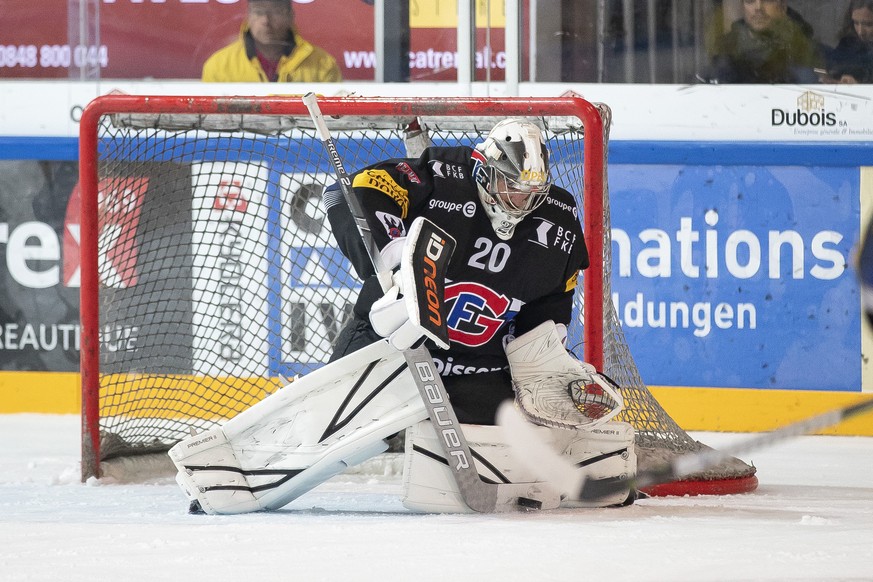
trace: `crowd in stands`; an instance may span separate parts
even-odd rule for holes
[[[873,0],[852,0],[844,18],[842,34],[838,44],[828,55],[827,77],[825,81],[843,83],[873,83]]]
[[[813,26],[785,0],[734,0],[741,3],[742,17],[732,23],[727,31],[720,33],[717,26],[711,32],[709,47],[711,55],[711,66],[705,80],[714,83],[789,83],[793,84],[830,83],[873,83],[873,0],[851,0],[846,10],[840,38],[836,47],[830,47],[816,40]],[[713,21],[719,26],[721,20],[717,18]]]
[[[758,84],[873,83],[873,0],[850,0],[843,19],[841,35],[836,46],[832,47],[817,40],[813,26],[785,0],[725,0],[718,6],[706,43],[711,57],[709,69],[701,78],[709,83]],[[341,72],[333,56],[304,39],[296,28],[292,0],[247,0],[247,19],[242,23],[239,39],[210,56],[202,69],[202,80],[213,82],[341,82]],[[723,5],[729,2],[740,4],[742,17],[724,27]]]

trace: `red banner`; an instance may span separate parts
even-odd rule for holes
[[[215,51],[236,39],[246,12],[246,0],[102,0],[99,9],[99,42],[92,46],[70,46],[68,33],[67,0],[4,0],[3,30],[0,34],[0,78],[56,78],[77,77],[81,66],[100,67],[100,78],[131,79],[200,79],[203,62]],[[372,80],[375,72],[374,7],[365,0],[344,0],[340,11],[336,0],[294,1],[297,28],[303,37],[332,54],[341,68],[345,81]],[[422,81],[451,80],[456,79],[456,32],[454,28],[413,28],[410,42],[410,79]],[[476,60],[477,80],[503,80],[503,29],[491,30],[492,51],[479,49]],[[477,41],[479,48],[485,45],[485,31],[480,29]]]

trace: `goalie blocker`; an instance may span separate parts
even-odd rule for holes
[[[211,514],[229,514],[278,509],[331,477],[388,449],[385,439],[409,426],[404,473],[404,504],[414,510],[439,512],[500,511],[508,508],[474,503],[468,478],[495,485],[496,498],[503,499],[498,490],[511,495],[504,503],[528,499],[544,510],[564,505],[598,506],[622,504],[635,499],[631,491],[619,491],[609,498],[585,500],[561,490],[561,486],[540,482],[515,459],[496,426],[460,425],[462,447],[471,436],[474,444],[468,450],[474,466],[472,474],[459,475],[446,461],[452,450],[438,437],[434,424],[443,429],[439,415],[425,424],[429,409],[409,365],[415,360],[397,349],[397,334],[346,356],[294,382],[219,427],[185,439],[170,450],[170,456],[178,470],[177,481],[195,508]],[[553,447],[586,474],[626,479],[635,472],[632,428],[626,424],[606,422],[611,415],[585,416],[569,397],[573,382],[589,384],[592,370],[570,357],[556,339],[555,324],[548,322],[511,342],[507,351],[514,375],[518,369],[519,380],[514,382],[518,402],[527,417],[553,428],[542,428]],[[411,323],[402,324],[404,343],[415,333],[441,344],[447,339],[438,329],[422,330],[436,305],[428,293],[435,287],[425,281],[416,287],[415,264],[420,268],[429,240],[423,234],[421,244],[414,235],[408,239],[400,272]],[[620,409],[620,396],[606,398],[610,414]],[[556,367],[553,375],[544,366]]]

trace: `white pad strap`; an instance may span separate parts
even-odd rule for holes
[[[223,513],[232,514],[258,511],[263,508],[253,493],[234,451],[233,447],[220,427],[215,427],[183,441],[183,446],[176,445],[170,452],[170,456],[179,470],[176,476],[176,481],[190,502],[196,502],[199,509],[209,514]],[[220,467],[222,470],[209,470],[210,467]]]
[[[386,269],[391,270],[398,266],[401,262],[403,254],[403,250],[407,241],[407,236],[395,238],[389,242],[381,249],[382,263]]]
[[[617,388],[591,366],[574,358],[565,350],[554,322],[547,321],[507,344],[505,349],[510,366],[513,386],[520,409],[532,422],[545,426],[568,429],[592,427],[610,420],[623,409],[623,400]]]

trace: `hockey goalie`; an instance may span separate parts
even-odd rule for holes
[[[196,512],[231,514],[280,508],[331,477],[388,449],[387,438],[406,430],[402,501],[407,508],[427,512],[507,511],[519,508],[597,507],[629,504],[636,494],[628,488],[591,500],[559,483],[545,482],[523,450],[509,446],[494,418],[500,404],[511,399],[542,441],[572,462],[583,478],[627,478],[635,474],[634,431],[629,424],[612,420],[622,407],[621,391],[604,376],[571,355],[563,345],[578,274],[588,266],[588,256],[573,195],[549,181],[549,155],[539,126],[521,119],[507,119],[495,125],[484,141],[475,146],[427,147],[418,158],[389,159],[355,173],[348,182],[326,189],[324,203],[337,241],[364,283],[351,318],[338,338],[330,363],[299,379],[220,426],[185,439],[170,450],[179,483]]]

